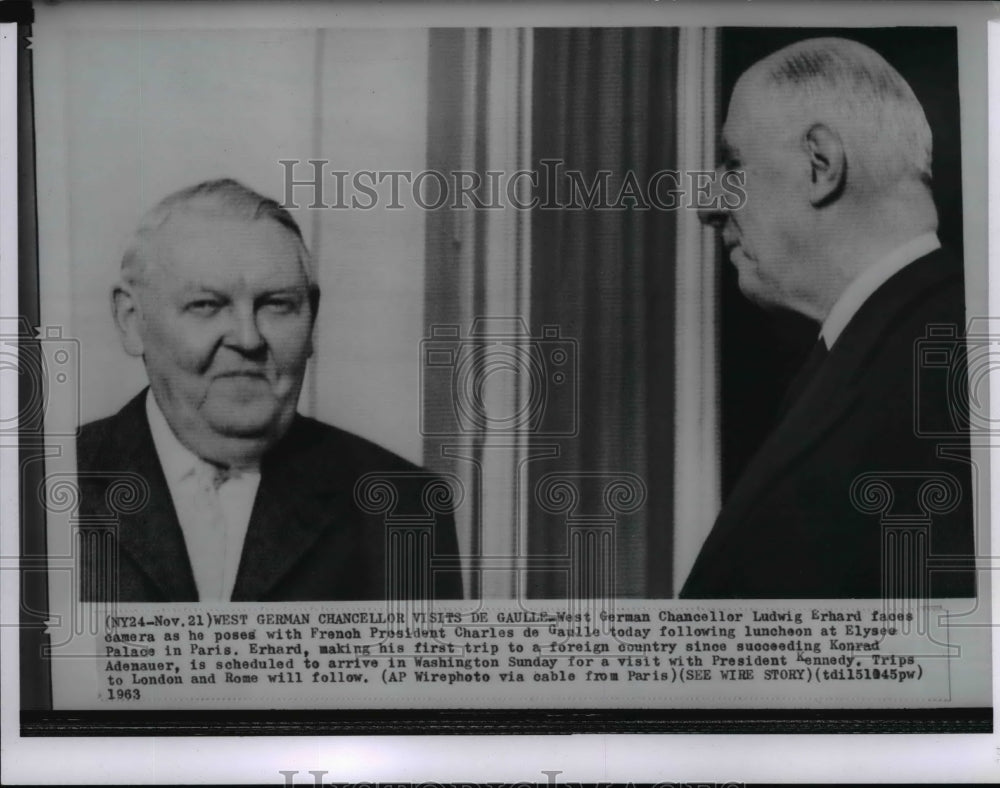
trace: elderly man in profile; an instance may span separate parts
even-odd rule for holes
[[[707,211],[701,218],[719,229],[744,295],[761,306],[793,309],[820,324],[816,346],[788,392],[777,423],[730,493],[680,594],[688,598],[878,598],[887,593],[911,596],[975,596],[975,577],[969,565],[974,549],[968,434],[959,426],[950,442],[916,434],[914,408],[942,420],[955,412],[957,387],[965,385],[964,344],[957,354],[952,376],[956,390],[928,381],[915,360],[916,345],[934,326],[950,326],[961,344],[965,322],[963,267],[937,240],[937,212],[931,192],[931,132],[920,103],[901,75],[872,49],[847,39],[823,38],[795,43],[760,61],[741,76],[732,95],[722,137],[723,169],[745,172],[745,203],[737,209]],[[918,488],[927,482],[947,493],[934,504],[927,541],[914,529],[910,546],[892,542],[882,519],[919,526],[928,513]],[[882,512],[872,511],[854,483],[881,477],[896,497]],[[928,573],[929,557],[952,569]]]
[[[396,489],[396,514],[423,514],[424,487],[432,478],[415,466],[361,438],[295,412],[309,356],[319,299],[310,257],[294,218],[275,202],[229,179],[203,183],[168,196],[144,217],[122,261],[121,279],[111,292],[114,319],[126,351],[144,361],[150,385],[113,416],[83,426],[78,442],[81,532],[94,541],[81,554],[82,598],[126,602],[205,601],[373,600],[396,596],[461,597],[460,573],[453,571],[420,578],[390,576],[405,570],[400,563],[388,570],[386,517],[359,505],[356,488],[367,478],[383,478]],[[428,551],[457,560],[453,519],[448,511],[437,518]],[[132,479],[138,500],[113,512],[113,486]],[[101,542],[96,524],[105,516],[117,519],[110,542]]]

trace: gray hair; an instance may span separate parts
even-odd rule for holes
[[[135,283],[141,281],[146,265],[146,245],[151,237],[160,231],[175,215],[182,214],[252,221],[264,218],[272,219],[291,232],[297,242],[299,259],[310,285],[314,287],[316,283],[312,260],[297,222],[287,210],[274,200],[266,197],[233,179],[227,178],[207,181],[177,191],[164,198],[143,216],[123,256],[121,267],[123,279]]]
[[[839,120],[838,128],[856,141],[856,148],[864,154],[863,164],[872,176],[888,180],[914,176],[929,186],[931,180],[932,136],[924,111],[908,83],[885,59],[869,47],[852,40],[831,37],[811,39],[795,43],[773,54],[761,62],[767,84],[780,90],[790,100],[806,105],[835,122]]]

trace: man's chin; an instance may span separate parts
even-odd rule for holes
[[[280,422],[280,416],[274,402],[269,401],[249,403],[231,403],[229,408],[211,409],[217,411],[205,413],[206,419],[215,432],[228,438],[252,440],[263,439],[274,436]]]
[[[761,306],[766,306],[768,302],[766,290],[760,281],[745,265],[737,267],[738,275],[738,286],[743,296],[756,305]]]

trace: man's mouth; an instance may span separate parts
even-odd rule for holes
[[[243,378],[267,380],[267,374],[262,370],[234,370],[216,374],[216,379],[233,378]]]

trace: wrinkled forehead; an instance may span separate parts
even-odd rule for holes
[[[295,233],[271,217],[239,218],[188,213],[179,213],[170,217],[151,233],[147,241],[147,257],[154,269],[168,278],[189,281],[224,281],[228,279],[282,281],[291,284],[308,284],[310,280],[305,248]]]

